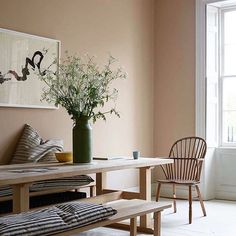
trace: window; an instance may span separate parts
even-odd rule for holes
[[[221,117],[221,140],[222,146],[231,144],[232,145],[236,145],[236,8],[226,9],[221,9],[221,52],[222,58],[221,58],[220,89],[220,93],[222,98],[220,103]]]
[[[233,8],[232,6],[225,8],[212,6],[208,6],[207,11],[207,87],[207,139],[214,146],[236,146],[236,4]]]

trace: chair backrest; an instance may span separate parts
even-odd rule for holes
[[[169,155],[169,158],[174,158],[174,163],[163,166],[161,166],[167,179],[189,180],[192,181],[200,181],[201,170],[202,168],[203,160],[205,156],[207,147],[205,140],[199,137],[185,137],[175,142],[171,148]]]

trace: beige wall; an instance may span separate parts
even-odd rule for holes
[[[62,44],[62,51],[67,49],[72,52],[86,52],[97,55],[100,61],[104,61],[107,52],[111,52],[115,57],[119,58],[129,74],[129,80],[116,83],[120,91],[120,97],[118,103],[118,107],[121,112],[121,119],[110,117],[106,123],[100,121],[93,125],[94,155],[129,155],[133,149],[140,149],[143,155],[167,155],[173,141],[183,136],[194,134],[195,87],[194,83],[195,63],[195,0],[189,0],[55,0],[0,0],[1,13],[0,18],[0,27],[61,40]],[[0,159],[7,160],[11,154],[16,142],[16,137],[20,132],[24,123],[29,123],[37,129],[46,138],[60,137],[64,139],[66,149],[71,150],[71,130],[72,124],[65,111],[61,109],[57,111],[51,110],[0,108]],[[108,178],[111,185],[117,177],[124,187],[136,185],[136,175],[127,171],[125,175],[118,174]]]
[[[154,123],[155,135],[154,142],[155,144],[154,149],[155,155],[168,155],[170,147],[174,141],[184,136],[194,135],[195,129],[195,0],[157,0],[155,7],[155,79],[155,114]]]
[[[62,44],[62,52],[67,49],[71,52],[87,53],[97,55],[100,61],[104,61],[109,52],[121,61],[129,75],[129,79],[125,81],[120,81],[117,85],[120,91],[120,97],[118,101],[118,108],[121,113],[121,118],[109,117],[106,123],[98,121],[93,127],[94,155],[130,155],[133,149],[139,149],[143,155],[152,156],[153,152],[154,127],[153,120],[154,115],[153,86],[153,61],[154,57],[153,42],[154,37],[153,32],[153,0],[46,0],[0,0],[0,27],[61,40]],[[11,108],[0,108],[0,159],[6,161],[12,153],[18,136],[24,123],[29,123],[39,131],[44,138],[60,138],[64,139],[66,150],[71,150],[71,133],[72,123],[64,109],[54,110]],[[114,175],[109,180],[110,186],[115,179],[119,178],[125,187],[133,186],[137,181],[136,176],[130,172],[125,175]]]

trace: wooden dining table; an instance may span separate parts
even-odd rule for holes
[[[107,189],[106,184],[106,173],[112,171],[131,169],[139,169],[139,192],[122,191],[122,197],[125,199],[136,199],[151,200],[151,169],[157,166],[174,162],[167,158],[148,158],[142,157],[136,160],[129,158],[125,158],[113,160],[95,160],[89,164],[59,163],[40,164],[38,163],[28,164],[0,165],[0,186],[12,185],[13,191],[13,212],[16,213],[24,212],[29,210],[29,187],[33,182],[51,179],[56,179],[64,177],[71,177],[79,175],[96,174],[96,195],[102,195],[111,197],[108,193],[114,193],[120,190]],[[150,226],[151,224],[151,219],[150,215],[144,215],[140,219],[139,231],[150,233],[152,230]],[[125,228],[121,224],[119,228]]]

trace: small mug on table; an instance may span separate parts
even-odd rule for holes
[[[138,159],[140,156],[140,151],[133,151],[133,159]]]

